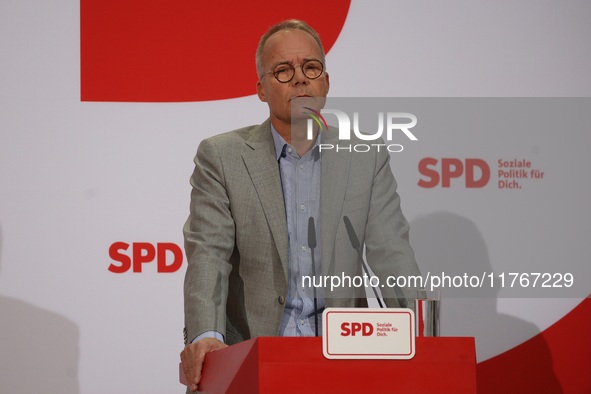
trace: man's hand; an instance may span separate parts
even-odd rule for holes
[[[196,392],[201,378],[202,369],[206,353],[223,348],[227,347],[227,345],[214,338],[204,338],[186,346],[180,355],[183,371],[187,380],[188,386],[192,392]]]

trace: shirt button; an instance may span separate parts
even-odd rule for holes
[[[305,210],[305,204],[300,204],[300,210],[303,211]]]
[[[285,302],[285,298],[283,296],[279,296],[278,299],[279,304],[283,305]]]
[[[292,152],[292,148],[290,147],[287,149],[288,153],[291,153]]]
[[[304,164],[300,164],[300,169],[303,169],[304,168]]]
[[[305,322],[302,318],[300,321],[301,326],[302,325],[306,324],[305,323]]]
[[[307,249],[305,245],[302,245],[302,251],[305,252],[306,252]]]

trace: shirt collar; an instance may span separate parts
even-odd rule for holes
[[[285,148],[289,145],[285,140],[278,132],[271,123],[271,130],[275,148],[275,155],[278,162]],[[321,139],[321,133],[318,133],[318,136],[316,140],[312,149],[312,153],[315,161],[320,157],[319,152],[319,146]]]
[[[283,151],[284,148],[287,143],[283,137],[279,134],[272,124],[271,125],[271,130],[274,142],[276,159],[279,160]]]

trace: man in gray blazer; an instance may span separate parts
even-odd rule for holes
[[[201,141],[196,157],[192,183],[190,215],[184,227],[185,243],[188,265],[185,280],[185,317],[187,345],[180,355],[190,391],[197,391],[204,357],[207,352],[254,337],[284,335],[315,335],[312,329],[324,307],[351,307],[368,305],[356,286],[310,289],[302,286],[301,277],[306,274],[321,277],[353,277],[361,275],[360,255],[352,246],[344,221],[346,216],[361,243],[365,244],[367,260],[372,270],[384,283],[387,276],[416,276],[419,272],[408,239],[408,224],[401,212],[395,181],[389,166],[389,156],[384,148],[361,152],[322,150],[320,144],[349,145],[359,141],[339,141],[336,129],[315,130],[317,138],[308,139],[305,131],[308,117],[300,110],[310,105],[320,109],[329,89],[329,77],[324,68],[324,52],[318,34],[304,22],[291,20],[274,26],[262,37],[257,50],[258,97],[269,106],[270,117],[260,125],[243,128]],[[411,305],[412,291],[386,286],[380,288],[386,304],[391,307]],[[318,244],[306,238],[318,231]]]

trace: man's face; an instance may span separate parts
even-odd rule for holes
[[[329,80],[328,75],[325,71],[318,79],[310,80],[304,75],[300,66],[307,60],[315,59],[320,61],[321,57],[320,49],[312,36],[304,30],[282,30],[269,37],[264,47],[262,59],[265,73],[273,70],[276,65],[287,62],[296,68],[293,79],[286,83],[281,83],[270,73],[257,82],[257,92],[260,100],[268,104],[270,111],[270,117],[273,124],[277,129],[289,130],[291,122],[291,105],[300,102],[303,106],[310,105],[310,100],[305,97],[326,97],[329,89]]]

